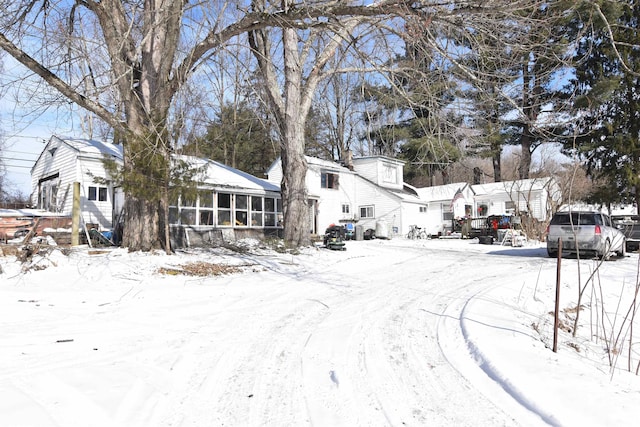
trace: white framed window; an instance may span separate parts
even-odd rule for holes
[[[248,207],[249,209],[248,200],[249,196],[245,195],[235,195],[235,226],[248,226]]]
[[[389,183],[396,184],[398,180],[397,177],[397,169],[395,165],[390,164],[387,164],[383,165],[383,182]]]
[[[282,223],[282,204],[281,199],[266,197],[264,200],[264,227],[279,227]]]
[[[213,190],[202,189],[191,195],[172,196],[169,203],[169,224],[226,227],[282,227],[282,203],[281,199],[274,197],[252,196],[243,194],[223,193],[218,193]]]
[[[39,188],[38,207],[50,211],[58,211],[57,200],[58,196],[59,184],[59,173],[40,180],[39,184]]]
[[[93,201],[107,201],[107,188],[105,187],[101,187],[89,186],[88,189],[88,200]]]
[[[359,208],[360,212],[360,218],[375,218],[375,213],[373,204],[369,206],[362,206]]]
[[[256,196],[251,196],[251,226],[258,227],[263,227],[263,198]]]
[[[342,213],[345,214],[349,214],[350,212],[350,205],[348,204],[342,204]]]
[[[420,206],[419,208],[419,212],[422,213],[427,213],[427,206]]]
[[[321,174],[321,188],[332,189],[339,189],[339,175],[335,173],[327,172],[323,171]]]
[[[231,217],[231,194],[227,193],[217,193],[217,226],[232,226]]]
[[[199,218],[199,225],[214,225],[214,196],[213,191],[209,190],[200,190],[198,196]]]
[[[451,204],[446,203],[442,203],[442,220],[445,221],[449,221],[453,219],[453,212]]]

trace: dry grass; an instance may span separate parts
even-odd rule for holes
[[[162,267],[157,271],[161,274],[174,275],[182,275],[203,277],[214,276],[237,273],[243,270],[237,266],[226,265],[203,262],[192,262],[176,267]]]

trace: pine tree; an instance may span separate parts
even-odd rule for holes
[[[182,147],[182,153],[211,159],[259,177],[263,176],[266,170],[278,155],[278,144],[271,139],[269,129],[255,111],[246,106],[242,105],[236,108],[230,105],[224,105],[217,118],[207,126],[206,134]]]
[[[577,150],[586,162],[588,174],[594,179],[604,180],[610,184],[606,187],[601,187],[592,197],[593,201],[608,205],[612,203],[633,203],[637,206],[640,202],[640,76],[640,35],[638,24],[640,13],[640,2],[635,1],[603,2],[595,12],[594,29],[588,38],[582,37],[576,53],[578,64],[570,89],[578,92],[580,96],[574,104],[576,111],[581,117],[576,140],[567,142],[567,149]],[[579,28],[579,23],[575,22],[574,28]]]

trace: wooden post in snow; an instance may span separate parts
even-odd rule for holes
[[[559,310],[560,288],[561,270],[562,248],[562,240],[560,237],[558,240],[557,269],[556,280],[556,290],[554,318],[554,329],[553,348],[553,352],[557,354],[558,327],[559,329]]]
[[[72,229],[71,242],[72,246],[79,246],[79,234],[80,212],[80,182],[73,182],[73,194],[72,217]]]

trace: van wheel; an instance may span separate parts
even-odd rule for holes
[[[551,250],[547,249],[548,256],[551,258],[557,258],[558,255],[558,251]]]

